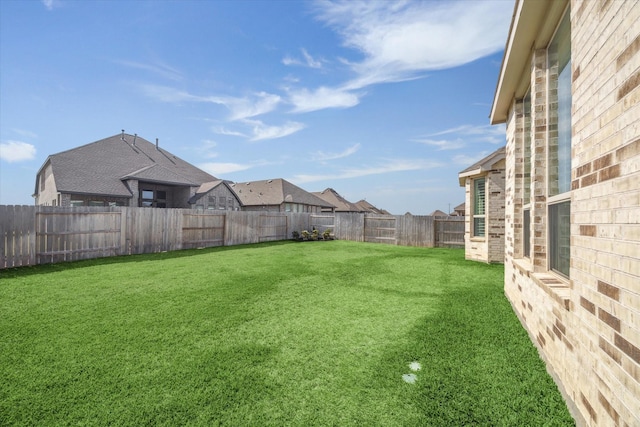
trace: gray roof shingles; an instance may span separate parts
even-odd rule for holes
[[[285,202],[333,208],[333,205],[322,199],[283,179],[271,179],[265,180],[231,184],[231,186],[244,206],[279,205]]]
[[[60,192],[84,194],[93,194],[130,197],[131,193],[123,181],[129,179],[183,186],[198,186],[202,183],[216,180],[215,177],[142,138],[126,134],[118,134],[101,140],[49,156],[57,188]]]

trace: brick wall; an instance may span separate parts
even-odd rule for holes
[[[471,260],[492,263],[503,263],[505,250],[505,163],[504,159],[495,163],[490,171],[479,175],[466,178],[465,183],[465,205],[467,209],[465,223],[465,258]],[[486,179],[485,202],[485,237],[473,237],[473,196],[472,192],[473,180],[482,177]]]
[[[571,221],[571,267],[569,280],[548,271],[546,160],[553,118],[547,112],[547,91],[546,48],[532,51],[530,75],[532,105],[531,148],[531,257],[523,257],[522,199],[523,173],[523,113],[521,100],[514,100],[507,121],[505,233],[505,292],[556,380],[579,424],[592,425],[640,425],[640,25],[640,1],[581,1],[573,0],[571,4],[572,108]]]

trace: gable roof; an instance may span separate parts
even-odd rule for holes
[[[199,186],[202,182],[215,181],[215,177],[142,138],[122,133],[85,145],[49,156],[38,174],[50,162],[58,192],[82,194],[95,194],[112,196],[131,197],[132,195],[125,182],[127,178],[170,185],[189,186]],[[36,194],[38,191],[38,186],[36,181]]]
[[[331,188],[327,188],[321,192],[311,192],[315,195],[330,203],[336,207],[336,212],[361,212],[361,208],[354,203],[350,202],[342,197],[338,192]]]
[[[379,209],[370,203],[363,199],[355,203],[360,208],[361,212],[367,212],[386,215],[390,215],[391,214],[387,211],[383,209]]]
[[[231,187],[232,183],[230,181],[220,180],[211,181],[207,182],[201,184],[194,195],[189,199],[188,203],[192,204],[196,203],[197,200],[201,198],[209,192],[217,187],[221,185],[226,186],[232,194],[236,195],[236,199],[242,204],[240,200],[237,196],[235,192]]]
[[[460,172],[459,173],[459,182],[460,186],[465,186],[465,178],[482,174],[483,173],[492,170],[494,165],[505,158],[505,147],[503,146],[487,156]]]
[[[332,208],[336,207],[332,204],[283,179],[271,179],[265,180],[231,184],[231,188],[236,194],[241,202],[245,206],[280,205],[285,202]]]
[[[434,211],[427,216],[441,217],[445,216],[449,216],[448,214],[440,210],[436,210]]]

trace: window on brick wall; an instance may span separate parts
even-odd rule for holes
[[[485,223],[486,201],[486,182],[485,178],[478,178],[473,180],[473,219],[472,217],[473,233],[473,237],[485,237]]]
[[[531,143],[532,140],[531,135],[531,93],[529,89],[526,94],[523,100],[523,160],[523,177],[522,181],[523,207],[523,234],[522,238],[523,246],[523,257],[530,257],[530,230],[531,224],[530,220],[531,214]]]
[[[570,262],[570,198],[571,164],[571,108],[572,104],[571,81],[571,51],[570,28],[570,14],[567,10],[548,48],[548,144],[547,173],[548,195],[547,199],[549,258],[549,268],[569,278]]]

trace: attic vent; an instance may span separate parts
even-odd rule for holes
[[[267,181],[267,183],[271,183],[274,181],[271,179]]]
[[[250,185],[250,182],[247,182],[246,184],[247,186]]]

